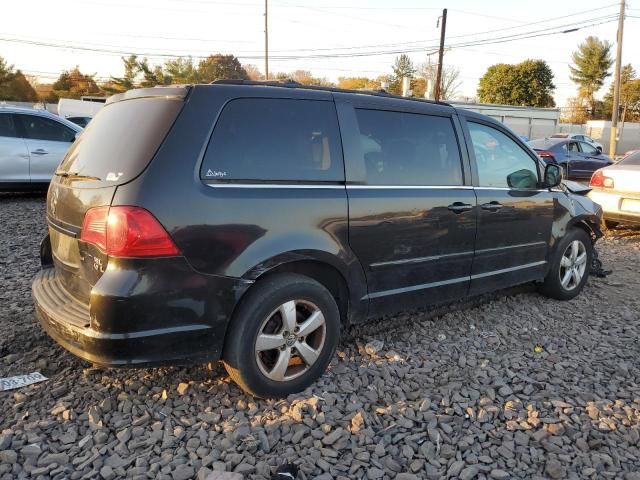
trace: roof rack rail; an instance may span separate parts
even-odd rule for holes
[[[406,100],[448,106],[452,106],[445,102],[431,100],[412,97],[405,97],[389,93],[383,89],[367,90],[363,90],[343,89],[335,87],[329,87],[313,85],[305,85],[291,79],[287,79],[282,81],[264,81],[236,79],[232,80],[222,79],[210,82],[210,84],[267,86],[286,88],[300,88],[304,89],[325,91],[339,93],[351,93]]]

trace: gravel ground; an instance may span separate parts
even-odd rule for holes
[[[640,371],[638,338],[640,334],[640,229],[616,230],[600,242],[601,257],[614,274],[605,279],[591,279],[584,293],[567,304],[543,298],[525,287],[437,316],[417,313],[349,330],[328,373],[310,390],[282,401],[258,401],[240,392],[218,365],[138,370],[99,370],[73,357],[51,341],[35,323],[30,296],[30,279],[38,268],[38,244],[45,231],[43,197],[34,195],[0,196],[0,377],[40,371],[50,380],[0,395],[0,478],[110,478],[123,477],[180,479],[205,478],[211,470],[233,471],[254,479],[269,478],[274,468],[287,460],[299,465],[301,479],[528,478],[609,478],[640,479]]]

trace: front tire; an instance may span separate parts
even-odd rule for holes
[[[334,298],[326,288],[313,279],[298,274],[278,274],[259,281],[243,300],[234,315],[227,334],[223,355],[223,363],[231,378],[244,390],[254,396],[266,398],[281,397],[304,390],[323,374],[331,360],[339,339],[340,329],[340,313]]]
[[[592,261],[593,251],[590,236],[583,230],[574,227],[559,242],[550,270],[540,288],[541,294],[560,300],[569,300],[575,297],[580,293],[587,281]]]

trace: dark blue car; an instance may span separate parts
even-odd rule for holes
[[[613,163],[611,159],[606,155],[602,153],[602,150],[586,142],[572,139],[554,138],[545,138],[536,140],[529,141],[528,145],[533,148],[537,155],[547,163],[557,163],[563,167],[565,174],[565,178],[572,180],[589,180],[594,172]]]

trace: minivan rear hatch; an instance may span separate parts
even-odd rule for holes
[[[91,208],[110,205],[117,187],[132,180],[143,172],[152,159],[170,130],[181,110],[188,95],[189,87],[161,87],[134,90],[112,97],[78,137],[65,156],[52,179],[47,198],[47,217],[52,257],[57,276],[69,293],[82,302],[88,301],[91,290],[106,268],[108,260],[106,255],[93,246],[84,244],[80,239],[82,227],[86,212]]]

